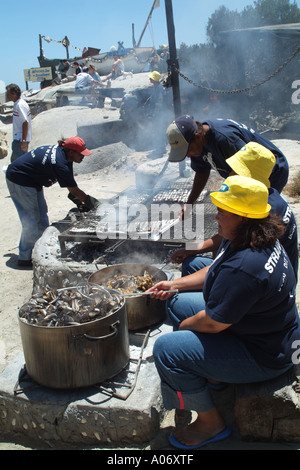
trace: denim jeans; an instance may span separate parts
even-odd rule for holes
[[[215,406],[207,383],[207,379],[217,380],[228,383],[247,383],[264,381],[281,375],[292,366],[279,370],[262,366],[255,361],[241,340],[226,331],[217,334],[199,333],[188,330],[181,330],[165,334],[156,340],[153,351],[155,364],[161,380],[161,388],[165,409],[183,409],[201,412],[208,411]]]
[[[21,141],[17,140],[13,140],[11,148],[12,148],[11,161],[12,162],[24,154],[28,151],[28,143],[27,145],[27,149],[26,151],[22,150],[21,145]]]
[[[203,256],[191,256],[184,259],[184,260],[182,264],[182,276],[185,276],[193,273],[198,271],[207,266],[211,265],[214,259]]]
[[[49,225],[49,221],[47,213],[47,205],[44,196],[43,191],[37,191],[36,188],[21,186],[6,179],[7,186],[18,213],[22,226],[22,231],[19,246],[19,260],[30,260],[32,255],[32,251],[35,243],[40,237],[44,231]]]
[[[175,331],[165,334],[156,340],[153,352],[155,364],[161,379],[161,387],[165,409],[184,409],[202,412],[210,410],[214,405],[212,397],[206,379],[216,380],[228,383],[247,383],[264,381],[281,375],[292,366],[288,366],[284,369],[272,369],[258,364],[240,339],[227,330],[216,334],[202,333],[186,330],[178,330],[181,321],[194,315],[205,308],[205,303],[202,292],[183,292],[172,297],[166,304],[167,312]]]

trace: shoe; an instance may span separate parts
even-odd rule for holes
[[[221,382],[217,384],[211,383],[212,382],[207,382],[207,384],[208,388],[209,388],[216,391],[220,391],[224,390],[227,386],[229,384],[222,382]]]
[[[205,441],[204,441],[197,445],[189,446],[181,443],[175,438],[173,434],[172,433],[169,437],[169,441],[171,445],[179,449],[188,450],[198,449],[199,448],[211,443],[217,442],[225,439],[230,436],[230,435],[232,431],[230,426],[226,426],[224,430],[215,436]]]
[[[19,259],[18,262],[18,266],[25,267],[32,267],[32,260],[25,260]]]

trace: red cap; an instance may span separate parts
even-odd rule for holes
[[[66,139],[64,143],[62,145],[67,148],[78,152],[82,155],[86,156],[91,155],[92,152],[85,147],[85,143],[84,140],[79,137],[71,137],[67,139]]]

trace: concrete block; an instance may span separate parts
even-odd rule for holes
[[[280,377],[265,382],[252,384],[236,385],[236,398],[234,412],[237,425],[242,439],[253,441],[271,441],[300,442],[300,402],[299,404],[300,390],[298,378],[299,374],[296,366]]]
[[[143,351],[141,366],[136,376],[136,382],[132,390],[124,385],[124,376],[128,384],[133,382],[135,368],[131,365],[112,379],[113,385],[106,383],[74,390],[56,390],[41,386],[32,380],[25,372],[23,376],[25,360],[22,351],[3,372],[0,376],[0,426],[2,435],[9,438],[26,437],[36,442],[40,441],[54,444],[58,442],[85,445],[121,446],[126,444],[137,445],[149,442],[159,431],[161,421],[165,412],[162,402],[160,391],[160,381],[152,357],[152,350],[154,342],[157,336],[171,330],[170,325],[161,325],[159,329],[152,330],[146,346]],[[135,346],[133,339],[130,346],[130,359],[137,359],[141,351],[138,339]],[[118,393],[116,397],[112,395],[111,390]]]

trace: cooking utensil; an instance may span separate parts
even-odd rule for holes
[[[161,230],[157,232],[153,232],[151,235],[150,239],[154,241],[156,241],[160,240],[163,234],[164,233],[171,228],[177,224],[181,219],[179,218],[177,218],[173,220],[162,229]]]
[[[163,270],[165,268],[174,261],[172,260],[171,260],[166,263],[161,267],[159,269]]]
[[[124,294],[125,299],[126,298],[131,297],[142,296],[149,295],[153,295],[154,293],[155,292],[150,292],[146,291],[146,292],[139,293],[134,293]],[[178,289],[170,289],[163,292],[172,293],[177,293],[179,292]]]
[[[20,308],[19,317],[19,323],[24,354],[27,371],[31,378],[41,385],[56,389],[67,389],[84,387],[105,381],[119,373],[127,364],[129,360],[129,336],[125,301],[124,297],[122,305],[116,312],[97,320],[72,326],[53,327],[39,326],[27,323],[21,317],[21,311],[27,304]],[[118,295],[121,295],[118,291],[110,290]]]
[[[134,330],[143,329],[162,322],[166,317],[165,302],[147,295],[139,295],[141,294],[126,298],[126,309],[128,321],[128,330]],[[163,271],[151,265],[143,264],[124,263],[106,267],[99,270],[90,276],[89,281],[90,282],[105,286],[108,280],[117,275],[127,274],[128,275],[143,276],[145,272],[152,276],[153,280],[155,283],[160,281],[167,280],[167,274]]]

